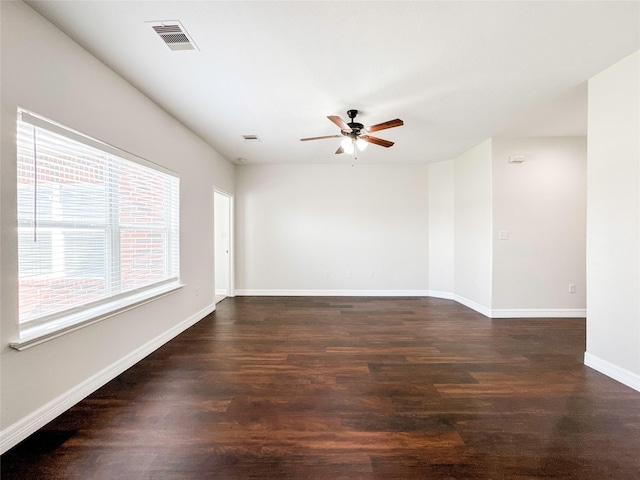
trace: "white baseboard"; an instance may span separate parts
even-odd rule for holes
[[[586,309],[491,309],[491,318],[586,318]]]
[[[482,314],[487,317],[491,318],[491,310],[488,308],[475,302],[460,296],[454,294],[452,299],[459,303],[468,307]]]
[[[449,292],[426,290],[299,290],[277,289],[239,289],[235,291],[235,296],[307,296],[311,297],[322,296],[367,296],[374,297],[378,296],[411,297],[430,297],[453,300],[478,312],[489,318],[586,318],[586,309],[491,309],[466,298]]]
[[[215,305],[209,305],[203,309],[140,347],[94,375],[8,427],[0,432],[0,454],[5,452],[89,395],[131,367],[169,341],[196,323],[215,310]]]
[[[449,292],[437,291],[430,290],[427,292],[427,296],[437,298],[443,299],[454,300],[454,296],[453,293]]]
[[[613,364],[587,352],[584,353],[584,364],[589,367],[635,390],[640,392],[640,375]]]
[[[380,296],[389,297],[417,297],[428,296],[428,290],[296,290],[274,289],[235,289],[235,296],[353,296],[376,297]]]
[[[490,309],[462,297],[446,292],[435,292],[427,290],[307,290],[263,289],[238,289],[234,291],[236,296],[337,296],[398,297],[424,297],[433,296],[435,297],[454,300],[490,318]]]

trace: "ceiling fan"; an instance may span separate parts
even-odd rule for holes
[[[404,124],[402,120],[396,119],[370,126],[365,128],[363,124],[355,122],[355,118],[359,111],[352,109],[346,112],[351,121],[347,124],[340,116],[328,116],[327,118],[337,125],[341,130],[341,134],[315,137],[303,138],[299,140],[304,141],[344,137],[339,148],[335,153],[337,154],[348,153],[353,153],[355,147],[362,151],[370,143],[384,147],[391,147],[395,143],[390,141],[369,135],[369,134],[377,131],[400,126]]]

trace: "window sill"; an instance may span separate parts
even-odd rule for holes
[[[183,288],[184,284],[176,283],[171,283],[124,298],[103,304],[87,310],[60,318],[45,324],[21,328],[19,340],[8,344],[13,348],[20,351],[27,349],[79,329],[145,304],[170,294]]]

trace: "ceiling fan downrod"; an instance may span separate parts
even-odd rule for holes
[[[346,112],[351,121],[347,125],[351,128],[352,132],[348,132],[347,135],[348,135],[355,139],[361,134],[363,129],[364,129],[364,125],[355,121],[355,117],[358,115],[358,110],[351,109]]]

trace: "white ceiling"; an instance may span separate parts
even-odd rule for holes
[[[302,137],[338,134],[340,130],[325,117],[338,114],[347,121],[346,110],[352,108],[362,111],[357,120],[369,125],[400,117],[406,125],[374,134],[397,143],[389,149],[373,145],[358,156],[361,163],[422,163],[451,159],[491,136],[586,135],[586,80],[640,47],[640,2],[590,1],[410,2],[388,1],[337,2],[292,1],[286,2],[208,1],[28,1],[31,6],[233,162],[242,157],[249,163],[325,163],[350,161],[349,155],[334,155],[340,139],[299,142]],[[171,52],[146,22],[178,19],[199,47],[199,51]],[[257,134],[262,141],[247,144],[242,134]]]

